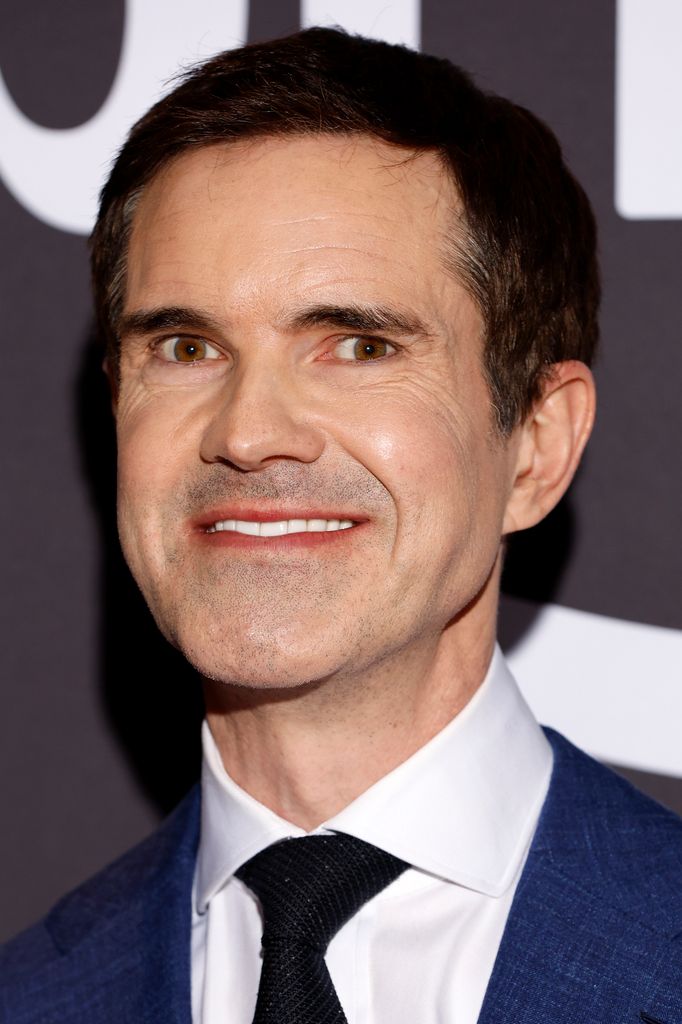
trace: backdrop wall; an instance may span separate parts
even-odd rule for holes
[[[103,174],[128,125],[151,103],[177,68],[223,48],[317,23],[337,24],[451,58],[473,72],[480,83],[530,107],[553,126],[598,212],[604,273],[603,347],[597,371],[601,411],[587,460],[569,496],[548,521],[513,545],[506,573],[501,635],[520,682],[540,717],[601,758],[615,764],[664,802],[682,811],[682,640],[679,439],[682,433],[679,285],[682,250],[682,71],[682,7],[677,0],[621,0],[617,3],[480,0],[302,0],[131,0],[88,5],[79,0],[5,0],[0,11],[0,216],[3,228],[1,421],[5,584],[2,595],[2,678],[4,682],[0,771],[3,811],[1,939],[44,912],[58,896],[150,831],[197,775],[200,705],[193,675],[157,634],[118,554],[113,516],[113,440],[99,352],[93,342],[85,241]]]

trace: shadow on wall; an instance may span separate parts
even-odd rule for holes
[[[498,622],[498,638],[503,649],[506,653],[517,644],[532,625],[542,605],[556,601],[562,574],[573,550],[576,527],[575,518],[569,495],[540,523],[532,529],[512,535],[508,544],[502,580],[502,597]],[[505,596],[523,599],[519,602],[503,600]]]
[[[107,384],[101,369],[102,353],[93,331],[85,343],[76,394],[77,424],[83,467],[101,537],[100,652],[100,679],[103,704],[111,728],[123,748],[143,793],[165,815],[200,776],[200,724],[203,713],[202,692],[193,668],[161,636],[122,558],[118,540],[115,515],[115,438]],[[572,545],[574,526],[571,508],[564,501],[539,527],[511,539],[506,559],[503,586],[505,593],[539,603],[553,600]],[[513,646],[531,625],[536,613],[531,605],[502,602],[498,635],[505,650]]]

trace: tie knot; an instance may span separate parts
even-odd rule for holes
[[[357,838],[343,834],[309,836],[281,841],[261,851],[235,873],[257,896],[261,905],[264,921],[263,947],[274,940],[300,944],[324,951],[332,937],[359,908],[401,874],[408,866],[405,862]]]

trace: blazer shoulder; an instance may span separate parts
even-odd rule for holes
[[[537,828],[535,843],[536,851],[576,886],[580,887],[671,938],[682,933],[682,819],[638,790],[627,781],[580,750],[555,731],[545,729],[554,753],[554,767],[548,795]]]
[[[50,962],[79,944],[97,927],[108,928],[122,911],[126,911],[141,899],[148,901],[160,887],[159,880],[163,881],[167,897],[176,877],[186,884],[186,873],[192,872],[198,839],[199,789],[197,785],[154,833],[72,891],[62,897],[43,919],[7,942],[0,951],[0,991],[12,979],[49,967]]]

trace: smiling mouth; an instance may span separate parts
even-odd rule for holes
[[[292,519],[273,521],[241,520],[228,519],[217,521],[207,527],[205,532],[209,534],[221,532],[229,532],[238,533],[253,537],[278,537],[293,534],[335,532],[351,528],[357,525],[350,519]]]

